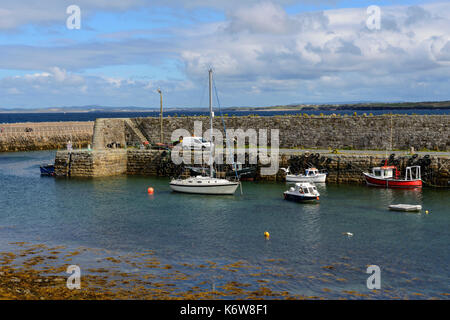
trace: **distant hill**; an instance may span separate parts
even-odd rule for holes
[[[72,106],[53,108],[35,108],[31,109],[23,108],[0,108],[0,113],[62,113],[93,112],[148,112],[160,110],[153,108],[147,108],[131,106],[118,107],[100,106],[94,105],[92,106]]]
[[[439,102],[400,102],[386,103],[374,102],[335,104],[300,104],[282,105],[267,107],[238,107],[226,108],[226,110],[235,111],[283,111],[302,110],[306,111],[311,110],[326,110],[330,111],[335,110],[378,110],[401,109],[450,109],[450,101],[441,101]]]
[[[290,111],[302,110],[306,111],[315,110],[326,110],[330,111],[337,110],[375,110],[410,109],[450,109],[450,101],[441,101],[439,102],[394,102],[390,103],[372,102],[340,103],[316,104],[298,104],[282,105],[263,107],[228,107],[222,108],[222,111]],[[152,108],[132,106],[116,107],[92,105],[90,106],[70,106],[54,108],[38,108],[34,109],[18,108],[0,108],[0,113],[51,113],[106,112],[158,112],[160,108]],[[194,108],[190,107],[178,108],[169,108],[165,107],[163,111],[204,111],[208,111],[208,108]]]

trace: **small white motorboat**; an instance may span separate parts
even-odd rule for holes
[[[323,172],[319,172],[319,170],[315,168],[309,168],[305,170],[305,174],[300,174],[296,175],[294,174],[290,174],[290,168],[288,167],[287,169],[281,168],[287,173],[286,177],[286,181],[289,182],[308,182],[321,183],[325,183],[327,175],[327,173]]]
[[[295,201],[299,202],[314,201],[318,201],[320,196],[320,194],[317,189],[315,185],[307,182],[303,183],[296,183],[295,186],[284,192],[284,199],[287,200]]]
[[[395,211],[416,212],[422,210],[422,206],[420,205],[399,204],[393,204],[395,205],[389,205],[389,209]]]

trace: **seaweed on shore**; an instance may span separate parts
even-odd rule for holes
[[[323,272],[315,275],[295,275],[281,265],[283,259],[265,259],[270,263],[263,266],[253,266],[244,261],[225,264],[209,261],[199,265],[184,263],[177,265],[168,264],[155,257],[152,251],[115,256],[111,256],[109,251],[101,252],[97,249],[81,248],[71,251],[62,246],[54,247],[24,243],[14,243],[20,249],[10,252],[0,252],[0,299],[27,300],[65,300],[69,299],[82,300],[126,300],[131,299],[156,300],[187,299],[191,300],[212,299],[324,299],[331,295],[340,299],[368,299],[380,297],[395,299],[398,293],[389,289],[362,293],[344,288],[347,280],[334,274],[338,268],[352,269],[351,264],[338,262],[322,267]],[[307,287],[310,282],[328,283],[332,282],[343,288],[340,290],[325,288],[321,291],[324,296],[295,294],[286,289],[292,280],[302,282]],[[66,261],[68,257],[78,257],[85,267],[82,272],[80,289],[69,289],[66,284],[69,275],[66,271],[70,264]],[[425,294],[418,292],[413,292],[405,297],[413,299],[425,299]],[[433,299],[447,299],[450,293],[442,293]],[[83,254],[96,254],[83,259]]]

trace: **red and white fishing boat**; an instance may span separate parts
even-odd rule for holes
[[[367,184],[371,186],[376,186],[394,188],[417,188],[422,187],[421,173],[420,166],[410,166],[406,167],[405,174],[403,178],[400,177],[400,173],[396,166],[388,166],[385,162],[385,165],[380,167],[375,167],[372,169],[372,173],[363,173]]]

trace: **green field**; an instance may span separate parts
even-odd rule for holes
[[[310,104],[288,105],[282,105],[266,107],[242,107],[226,108],[227,110],[234,111],[262,111],[297,110],[368,110],[380,110],[399,109],[403,108],[408,109],[450,109],[450,101],[442,101],[438,102],[411,102],[389,103],[366,103],[344,104]]]

